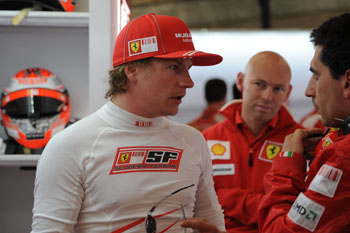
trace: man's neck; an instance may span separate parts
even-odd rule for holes
[[[265,128],[268,123],[269,122],[258,121],[255,119],[251,117],[247,116],[244,115],[242,111],[241,116],[241,117],[244,122],[248,127],[253,134],[257,137],[258,137],[264,128]]]

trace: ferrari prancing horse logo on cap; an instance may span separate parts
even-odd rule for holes
[[[141,38],[129,41],[128,42],[129,56],[141,55],[142,54],[156,52],[158,51],[157,37],[156,36],[153,36],[149,37]]]
[[[138,53],[139,51],[140,45],[139,41],[137,41],[130,44],[131,49],[134,53]]]

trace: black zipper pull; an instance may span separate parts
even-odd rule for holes
[[[253,165],[253,155],[251,154],[253,154],[251,149],[250,148],[249,155],[249,159],[248,164],[251,168]]]

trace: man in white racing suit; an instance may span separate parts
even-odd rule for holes
[[[196,51],[192,42],[191,34],[186,24],[176,17],[148,14],[130,21],[118,35],[113,56],[113,68],[110,72],[109,89],[106,94],[109,101],[96,112],[72,125],[54,136],[47,145],[38,163],[35,183],[32,233],[45,232],[161,232],[184,232],[187,222],[196,222],[191,226],[201,232],[219,232],[225,230],[223,214],[213,187],[211,160],[205,141],[200,132],[189,126],[171,121],[166,116],[176,114],[187,89],[194,85],[189,75],[189,70],[192,65],[206,66],[221,63],[222,56]],[[188,221],[182,220],[190,217]]]

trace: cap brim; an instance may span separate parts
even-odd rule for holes
[[[160,55],[156,55],[153,57],[157,58],[170,59],[188,58],[192,58],[192,64],[195,66],[208,66],[215,65],[221,63],[223,59],[222,56],[215,54],[207,53],[200,51],[192,51],[184,50],[182,51],[178,51],[170,53]]]

